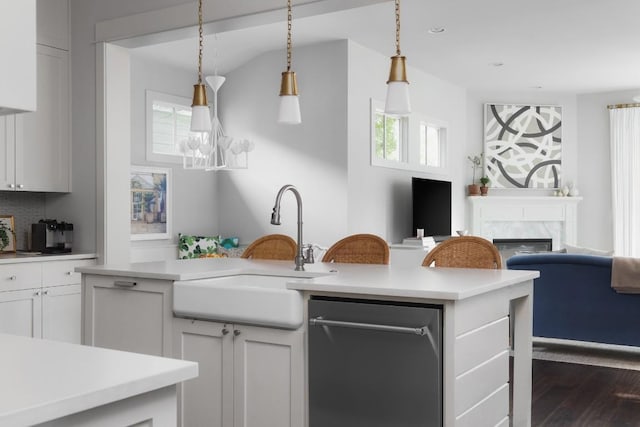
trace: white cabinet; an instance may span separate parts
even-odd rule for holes
[[[118,277],[83,275],[84,333],[83,344],[153,355],[171,357],[172,349],[171,343],[172,327],[172,282],[167,281]]]
[[[72,270],[76,267],[96,264],[94,259],[86,260],[31,262],[0,265],[0,332],[32,337],[75,343],[81,343],[81,295],[80,276]]]
[[[46,25],[42,40],[49,44],[38,44],[36,57],[37,71],[37,112],[5,116],[0,120],[0,190],[56,192],[71,192],[71,173],[70,102],[69,98],[70,90],[69,51],[57,47],[68,47],[68,20],[60,19],[57,15],[68,16],[68,5],[66,0],[39,0],[38,7],[44,6],[47,19],[39,17],[39,21],[55,23]],[[66,39],[59,34],[67,34]]]
[[[35,52],[36,30],[36,7],[35,0],[22,0],[18,1],[2,0],[0,4],[0,56],[3,60],[3,64],[0,68],[0,115],[26,111],[34,111],[36,107],[36,61]]]
[[[174,357],[199,362],[199,377],[182,383],[179,387],[179,421],[183,427],[200,426],[271,427],[296,427],[304,424],[304,330],[294,331],[260,327],[176,318],[174,322]]]

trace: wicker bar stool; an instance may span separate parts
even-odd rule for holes
[[[353,263],[366,264],[389,264],[389,248],[387,242],[375,235],[369,234],[356,234],[344,238],[334,244],[328,249],[321,262]]]
[[[475,236],[462,236],[458,237],[452,237],[439,244],[427,254],[423,261],[422,266],[431,266],[432,262],[437,267],[479,268],[490,269],[498,269],[502,268],[501,256],[497,248],[489,241],[483,238]]]
[[[250,244],[245,250],[241,256],[241,258],[261,259],[270,260],[294,260],[297,252],[297,244],[291,237],[280,234],[271,234],[259,238]]]

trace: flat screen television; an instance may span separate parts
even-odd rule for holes
[[[412,177],[412,186],[413,226],[412,235],[415,235],[417,229],[424,229],[424,236],[445,237],[451,236],[451,182]]]

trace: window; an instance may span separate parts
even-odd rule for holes
[[[419,151],[419,164],[428,168],[442,168],[444,165],[444,159],[446,132],[446,128],[437,124],[421,121],[420,126]]]
[[[190,135],[194,135],[190,131],[191,109],[191,99],[150,91],[146,91],[147,149],[147,160],[153,161],[177,163],[182,163],[182,154],[179,147],[179,142],[188,139]]]
[[[384,106],[383,102],[371,99],[371,165],[376,166],[435,173],[445,173],[447,164],[446,136],[447,128],[446,123],[414,113],[406,117],[393,116],[384,114]]]

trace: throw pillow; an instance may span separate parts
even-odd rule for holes
[[[209,237],[205,236],[196,236],[179,234],[178,255],[178,259],[189,259],[211,257],[217,254],[220,241],[220,236],[213,236]]]
[[[565,243],[564,246],[567,253],[572,254],[585,254],[603,256],[612,256],[614,251],[606,251],[583,247],[569,245]]]

